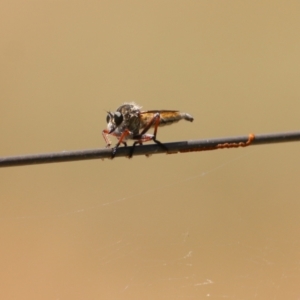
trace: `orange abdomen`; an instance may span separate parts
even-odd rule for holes
[[[160,121],[159,126],[161,126],[170,125],[183,119],[191,122],[193,121],[193,117],[191,115],[177,111],[167,110],[151,110],[153,111],[149,111],[141,112],[140,116],[141,124],[140,128],[142,128],[146,126],[153,118],[155,114],[159,113],[160,115]]]

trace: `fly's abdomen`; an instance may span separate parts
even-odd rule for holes
[[[145,127],[153,119],[156,114],[159,114],[160,118],[159,126],[163,126],[170,125],[179,121],[183,119],[191,122],[193,121],[193,117],[191,115],[177,111],[167,110],[152,110],[154,111],[149,111],[141,112],[140,116],[141,122],[141,128]],[[153,123],[153,126],[155,126],[155,123]]]
[[[177,111],[161,111],[160,114],[160,122],[159,126],[171,125],[172,124],[178,122],[183,119],[191,122],[193,121],[193,117],[191,115]]]

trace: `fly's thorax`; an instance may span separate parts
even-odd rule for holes
[[[118,113],[122,114],[123,118],[123,120],[118,129],[119,129],[120,132],[126,130],[126,129],[130,131],[133,135],[137,135],[139,133],[140,121],[140,106],[139,106],[134,103],[125,103],[117,109]]]
[[[129,118],[124,121],[124,127],[134,134],[135,135],[139,134],[140,124],[140,116],[135,114],[131,114]]]
[[[125,103],[117,109],[117,112],[119,112],[123,115],[124,119],[129,119],[133,116],[138,116],[140,112],[141,107],[136,104],[133,102],[131,103]]]

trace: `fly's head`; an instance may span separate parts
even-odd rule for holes
[[[115,112],[108,112],[106,119],[107,123],[107,129],[109,134],[113,133],[122,123],[123,121],[123,115],[121,112],[117,111]]]

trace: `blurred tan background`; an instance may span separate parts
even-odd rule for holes
[[[274,299],[300,299],[300,183],[300,143],[290,143],[250,147],[246,149],[237,149],[174,155],[154,155],[150,158],[140,156],[132,159],[98,160],[0,169],[1,206],[0,219],[0,299]],[[3,1],[0,5],[0,56],[1,68],[0,129],[1,139],[0,156],[101,148],[106,146],[100,132],[106,127],[106,110],[115,110],[122,102],[135,101],[146,109],[178,109],[194,115],[194,123],[183,122],[158,131],[158,139],[163,142],[264,133],[299,130],[300,86],[300,1]]]

